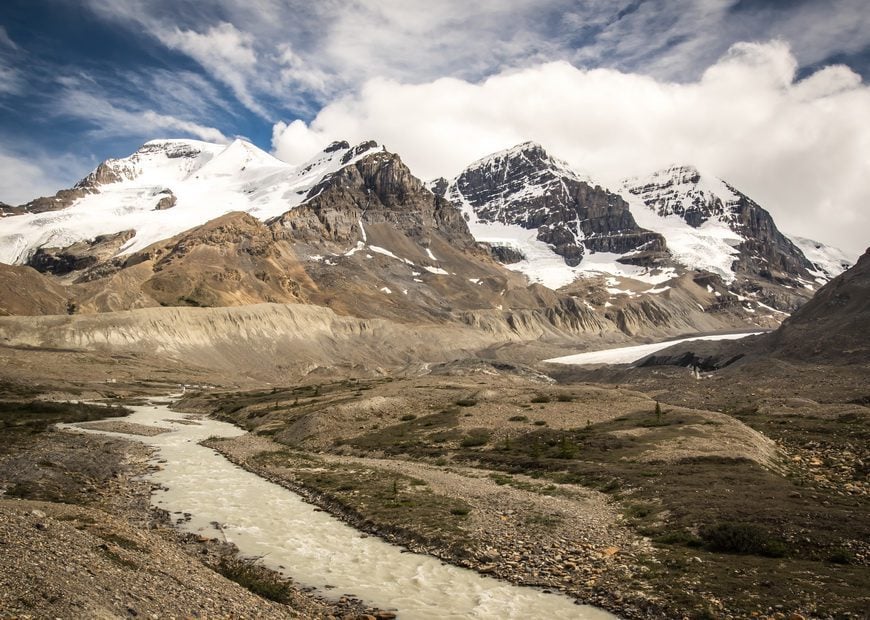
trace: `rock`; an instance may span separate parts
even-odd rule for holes
[[[62,248],[52,247],[39,247],[26,263],[38,271],[55,275],[63,275],[76,271],[82,271],[107,261],[117,253],[123,244],[134,236],[135,232],[131,230],[127,230],[116,233],[98,236],[91,240],[81,241]]]
[[[169,194],[159,199],[154,209],[158,211],[163,210],[171,209],[176,205],[177,201],[177,197],[169,190],[165,190],[162,194]]]

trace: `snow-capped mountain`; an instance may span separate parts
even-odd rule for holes
[[[460,206],[475,238],[498,248],[507,248],[515,259],[511,267],[548,286],[556,288],[570,282],[593,265],[599,265],[595,269],[635,275],[647,274],[667,248],[661,235],[639,226],[624,199],[594,183],[590,178],[574,171],[564,162],[552,157],[537,143],[526,143],[491,155],[472,164],[451,181],[440,179],[430,184],[431,188]],[[615,259],[623,258],[624,265],[616,265]]]
[[[597,273],[659,285],[682,273],[701,271],[715,275],[739,298],[752,297],[779,310],[789,311],[800,305],[815,288],[847,266],[835,250],[814,249],[816,260],[810,260],[801,249],[810,243],[795,243],[779,231],[772,218],[760,205],[728,183],[689,166],[676,166],[642,177],[628,179],[615,191],[609,191],[546,152],[539,144],[525,143],[474,162],[450,182],[441,178],[429,185],[461,207],[477,240],[512,248],[515,262],[508,267],[524,272],[531,278],[556,289],[585,274]]]
[[[290,167],[242,141],[226,146],[189,141],[163,140],[146,144],[130,157],[106,162],[74,188],[24,206],[0,220],[0,243],[6,258],[38,269],[0,264],[0,290],[13,292],[0,301],[0,313],[87,313],[167,306],[228,306],[267,303],[311,304],[328,307],[341,314],[406,322],[485,326],[487,333],[524,334],[618,331],[617,327],[581,303],[529,285],[523,277],[506,270],[474,241],[460,212],[452,203],[431,193],[397,156],[368,141],[355,147],[336,141],[305,165]]]
[[[226,146],[191,140],[156,140],[147,143],[129,157],[108,160],[70,190],[62,190],[57,196],[35,200],[20,209],[21,214],[0,219],[0,263],[24,263],[41,247],[61,248],[102,236],[134,231],[119,250],[121,254],[129,254],[232,211],[246,212],[263,221],[281,215],[310,197],[309,193],[325,176],[353,163],[379,147],[373,141],[352,148],[346,143],[335,143],[306,163],[297,167],[284,163],[245,141],[237,140]]]
[[[730,265],[722,264],[719,273],[726,281],[733,281],[738,273],[799,285],[813,282],[812,264],[795,244],[779,231],[769,213],[754,201],[726,182],[709,175],[703,175],[693,166],[675,166],[645,177],[629,179],[624,182],[626,192],[640,201],[634,210],[650,227],[668,229],[675,218],[679,218],[697,232],[696,236],[707,248],[706,254],[725,254],[721,241],[730,247],[733,258]],[[691,247],[689,255],[679,257],[685,265],[697,264],[698,255]],[[649,218],[642,205],[659,217],[659,221]],[[686,247],[678,243],[673,250],[680,253]],[[711,253],[710,246],[718,243],[719,247]]]
[[[410,321],[453,322],[525,335],[585,331],[664,335],[745,325],[773,326],[811,294],[812,281],[836,270],[834,255],[819,247],[812,263],[777,231],[766,211],[731,187],[689,169],[671,169],[613,193],[530,143],[481,159],[451,181],[440,180],[426,186],[394,155],[373,142],[331,144],[304,165],[291,166],[241,140],[225,146],[190,140],[156,140],[127,157],[104,162],[76,186],[18,207],[5,206],[0,222],[0,263],[28,264],[42,274],[0,264],[0,286],[16,293],[16,303],[0,305],[0,312],[96,312],[178,305],[221,306],[268,302],[324,305],[344,314]],[[15,283],[23,278],[44,293],[44,303],[36,305]]]
[[[815,269],[810,271],[818,278],[831,279],[841,274],[852,266],[852,261],[840,250],[813,240],[793,235],[789,235],[790,240],[798,247],[812,264]]]

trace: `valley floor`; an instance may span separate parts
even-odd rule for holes
[[[695,380],[686,369],[596,370],[583,377],[566,368],[555,385],[529,374],[448,366],[419,379],[335,382],[294,388],[190,398],[182,406],[210,412],[250,429],[253,434],[211,444],[237,463],[292,489],[363,530],[459,564],[514,581],[559,590],[628,618],[669,617],[863,617],[870,583],[867,454],[868,421],[863,367],[813,367],[766,361],[765,371],[749,366]]]
[[[739,364],[695,380],[686,369],[665,368],[588,370],[547,366],[556,383],[524,366],[463,362],[436,367],[426,376],[375,380],[352,379],[241,392],[213,390],[187,396],[178,408],[234,422],[251,433],[209,444],[243,467],[285,486],[367,533],[516,583],[540,585],[631,618],[862,618],[870,605],[870,507],[867,366],[805,366],[768,360],[763,367]],[[111,616],[165,614],[191,615],[193,602],[209,614],[234,615],[240,604],[262,616],[343,617],[377,613],[349,602],[337,608],[284,584],[285,605],[268,602],[234,587],[201,563],[244,577],[250,565],[238,561],[220,541],[184,539],[147,508],[149,485],[131,479],[145,468],[145,452],[124,441],[21,428],[34,395],[5,386],[0,478],[10,499],[0,500],[0,552],[4,555],[2,615],[75,615],[82,610]],[[167,574],[203,596],[179,598],[163,580]],[[272,584],[266,572],[248,584]],[[116,586],[121,579],[132,584],[121,593]],[[75,411],[84,420],[93,412]]]

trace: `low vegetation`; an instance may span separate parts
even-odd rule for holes
[[[0,400],[0,455],[11,450],[14,445],[26,440],[28,436],[44,432],[53,424],[82,422],[122,416],[129,414],[131,410],[118,406],[106,406],[91,404],[34,400],[24,401]]]
[[[422,480],[373,467],[360,468],[322,461],[315,456],[287,450],[260,454],[255,462],[266,471],[273,471],[279,468],[292,471],[295,482],[328,498],[347,510],[380,528],[403,531],[421,542],[439,541],[448,546],[462,546],[467,539],[460,517],[470,514],[471,507],[464,501],[433,492]]]

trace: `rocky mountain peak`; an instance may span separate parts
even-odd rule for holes
[[[551,156],[539,144],[527,142],[489,156],[473,163],[451,182],[445,192],[446,196],[464,207],[467,217],[483,224],[502,224],[537,231],[537,239],[546,244],[570,266],[578,265],[587,251],[623,254],[643,248],[649,255],[665,250],[665,242],[661,236],[639,227],[628,209],[628,205],[620,196],[592,183],[590,179],[575,172],[564,162]]]
[[[676,165],[655,172],[645,177],[636,177],[624,180],[623,185],[627,192],[640,198],[646,206],[656,211],[658,215],[664,217],[676,215],[683,219],[691,226],[697,228],[713,217],[729,219],[730,213],[726,211],[726,204],[736,199],[737,195],[728,185],[718,179],[703,175],[696,167],[689,165]]]
[[[310,189],[303,205],[285,214],[280,221],[286,235],[310,243],[316,243],[320,239],[345,245],[366,241],[365,226],[387,224],[426,248],[430,234],[436,232],[451,238],[457,247],[471,247],[475,244],[458,209],[448,201],[434,194],[414,175],[397,154],[377,149],[377,143],[369,142],[350,149],[347,153],[364,154],[354,162],[325,177]]]
[[[334,141],[324,148],[322,152],[327,153],[337,152],[336,151],[349,149],[351,147],[347,141]]]
[[[542,190],[556,190],[562,177],[566,177],[577,180],[583,180],[563,162],[550,156],[541,145],[533,142],[526,142],[508,149],[494,153],[471,164],[453,181],[461,193],[474,204],[488,203],[492,207],[515,199],[518,192],[533,186]]]
[[[803,303],[803,295],[795,297],[782,291],[774,292],[770,285],[784,285],[798,289],[812,286],[816,278],[813,265],[793,242],[780,232],[770,214],[756,202],[727,182],[701,172],[693,166],[671,166],[647,176],[628,179],[624,182],[625,191],[636,200],[635,209],[650,209],[660,218],[679,218],[698,232],[699,236],[710,235],[712,244],[724,239],[733,248],[731,258],[720,269],[726,279],[733,280],[736,275],[742,275],[741,291],[762,295],[771,306],[792,310]]]

